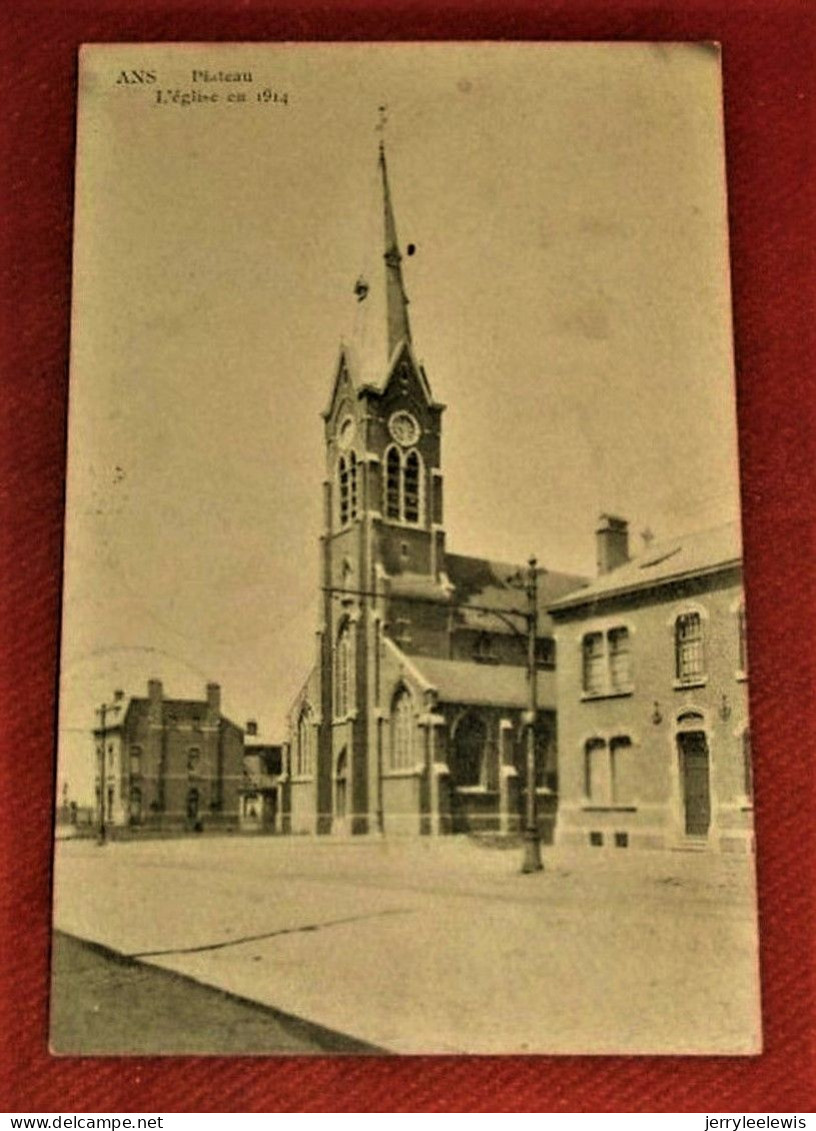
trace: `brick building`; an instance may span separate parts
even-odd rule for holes
[[[238,798],[243,776],[243,730],[221,714],[220,687],[215,683],[207,684],[205,700],[166,699],[160,680],[150,679],[146,697],[126,697],[122,691],[115,692],[113,702],[106,707],[103,726],[102,719],[94,730],[96,769],[96,818],[98,822],[104,782],[105,822],[112,827],[134,826],[146,829],[178,829],[197,830],[236,827],[238,820]]]
[[[636,558],[629,558],[627,525],[623,520],[603,515],[597,534],[599,575],[591,584],[551,604],[559,655],[558,694],[560,769],[559,843],[611,847],[711,846],[726,851],[744,851],[752,847],[752,794],[747,692],[747,657],[739,527],[730,524],[653,545]]]
[[[517,829],[524,778],[525,711],[528,705],[526,625],[516,612],[525,609],[524,567],[449,553],[446,544],[443,498],[442,438],[444,406],[436,401],[413,344],[383,147],[379,156],[384,202],[384,293],[373,280],[359,279],[356,288],[358,327],[354,339],[341,347],[324,421],[326,471],[321,559],[322,596],[316,660],[290,712],[284,829],[297,833],[437,832]],[[539,712],[535,721],[540,796],[545,834],[552,829],[556,791],[555,644],[547,606],[582,582],[578,577],[542,569],[538,589],[539,624],[536,651]]]

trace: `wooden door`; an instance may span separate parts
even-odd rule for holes
[[[709,770],[709,754],[705,734],[701,732],[681,733],[678,737],[685,829],[687,836],[705,837],[708,833],[711,817]]]

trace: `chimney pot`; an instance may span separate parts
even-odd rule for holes
[[[251,719],[246,721],[246,734],[249,736],[257,736],[258,732],[258,725],[256,720]]]

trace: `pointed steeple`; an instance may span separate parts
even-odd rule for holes
[[[396,226],[389,188],[384,144],[381,139],[379,146],[379,162],[382,179],[384,210],[384,219],[386,295],[387,338],[388,360],[392,357],[397,346],[403,342],[410,344],[411,338],[408,314],[408,298],[405,291],[401,268],[401,256],[397,239]]]

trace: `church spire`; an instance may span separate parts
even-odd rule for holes
[[[392,357],[396,348],[401,342],[410,343],[411,339],[408,311],[408,298],[405,291],[401,268],[401,257],[397,237],[395,221],[388,180],[384,142],[381,137],[379,145],[379,162],[382,179],[384,210],[385,264],[386,286],[386,309],[388,345],[388,359]],[[380,123],[378,128],[382,131],[385,123],[385,107],[380,107]]]

